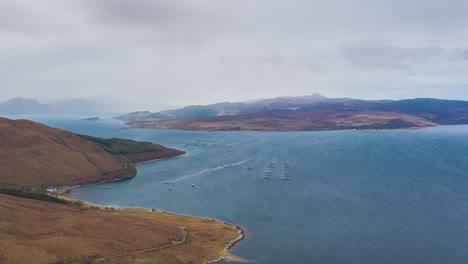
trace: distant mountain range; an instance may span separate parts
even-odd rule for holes
[[[0,114],[7,115],[30,114],[83,114],[85,115],[103,113],[115,113],[115,106],[111,103],[101,101],[97,99],[93,99],[83,98],[64,100],[45,104],[33,99],[20,97],[14,98],[0,103]]]
[[[318,94],[314,94],[309,96],[293,97],[284,97],[247,102],[237,102],[233,103],[229,102],[224,102],[207,105],[196,105],[188,106],[183,108],[152,113],[148,111],[133,112],[116,117],[116,119],[127,121],[141,121],[162,120],[181,119],[216,116],[231,115],[259,112],[272,109],[292,107],[302,105],[308,105],[330,99]]]
[[[11,99],[4,102],[0,103],[0,114],[19,114],[40,113],[48,113],[53,111],[53,107],[49,105],[42,104],[35,100],[21,97],[18,97]]]
[[[226,102],[202,106],[190,106],[179,109],[153,113],[146,111],[129,113],[115,118],[127,121],[129,126],[143,128],[197,130],[270,131],[330,130],[355,129],[395,129],[414,128],[453,124],[468,124],[468,101],[425,98],[398,100],[364,100],[345,98],[328,98],[318,94],[308,96],[294,97],[282,97],[249,102],[230,103]]]

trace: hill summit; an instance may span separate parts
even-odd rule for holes
[[[138,142],[130,140],[108,139],[102,139],[93,137],[76,135],[72,133],[26,120],[12,120],[4,118],[0,118],[0,176],[0,188],[24,189],[29,188],[44,189],[51,186],[58,187],[70,186],[126,179],[136,176],[134,163],[153,159],[169,157],[185,153],[147,142]]]

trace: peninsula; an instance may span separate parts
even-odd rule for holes
[[[411,129],[441,125],[468,124],[468,101],[423,98],[400,100],[364,100],[345,98],[330,98],[317,94],[308,96],[292,97],[282,97],[248,102],[228,103],[228,102],[202,106],[189,106],[184,108],[153,113],[145,111],[126,114],[115,118],[128,122],[129,127],[142,128],[192,130],[223,131],[305,131],[358,129],[356,130],[375,129],[379,130],[398,129]]]
[[[238,227],[217,221],[177,215],[157,211],[153,209],[124,209],[104,208],[74,200],[67,199],[46,192],[46,189],[62,188],[71,186],[128,179],[136,175],[135,163],[144,161],[178,156],[185,152],[154,144],[122,139],[105,139],[75,134],[26,120],[12,120],[0,118],[0,218],[0,263],[93,263],[97,262],[114,263],[152,263],[156,260],[160,263],[207,263],[224,258],[228,254],[226,248],[239,239],[241,231]]]

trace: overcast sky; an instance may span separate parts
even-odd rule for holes
[[[453,0],[211,0],[0,0],[0,101],[19,95],[45,101],[82,97],[110,97],[136,106],[204,104],[222,101],[239,101],[288,95],[305,95],[317,92],[332,97],[377,98],[394,98],[432,97],[468,100],[468,1]]]

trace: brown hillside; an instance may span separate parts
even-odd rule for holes
[[[135,176],[136,170],[133,164],[125,158],[110,154],[97,145],[71,133],[26,120],[11,120],[0,117],[0,188],[41,188],[67,186],[116,180]]]
[[[143,128],[166,129],[197,130],[220,131],[220,130],[231,131],[307,131],[330,130],[361,129],[391,129],[414,128],[427,127],[437,125],[434,123],[419,117],[399,113],[383,112],[341,112],[321,110],[311,114],[309,113],[297,112],[293,110],[283,110],[276,113],[267,113],[211,117],[187,119],[177,119],[157,121],[142,121],[129,123],[129,127]]]
[[[222,103],[203,106],[191,106],[179,109],[160,112],[156,113],[142,112],[123,115],[116,118],[128,122],[129,127],[163,129],[202,130],[215,131],[219,130],[248,131],[306,131],[329,130],[364,129],[413,129],[441,125],[468,124],[468,101],[423,98],[400,100],[364,100],[345,98],[328,98],[318,95],[303,97],[287,97],[268,99],[250,103]]]
[[[139,209],[116,210],[90,209],[35,200],[0,194],[0,263],[33,263],[37,264],[46,263],[206,263],[211,259],[215,259],[225,254],[224,248],[229,242],[238,236],[238,230],[232,226],[223,223],[195,218]]]

